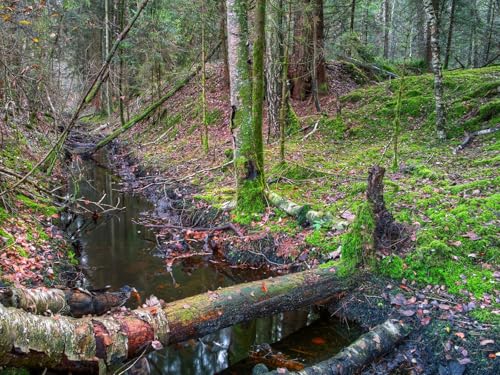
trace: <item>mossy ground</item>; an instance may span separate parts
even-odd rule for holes
[[[408,76],[402,97],[401,118],[401,131],[399,139],[399,170],[388,172],[385,181],[385,196],[388,207],[397,220],[415,227],[409,253],[384,256],[377,268],[382,274],[399,279],[404,278],[414,283],[444,285],[451,293],[477,298],[498,293],[498,281],[494,274],[499,265],[498,252],[499,245],[498,226],[500,167],[498,133],[476,139],[472,145],[457,155],[451,152],[462,140],[464,132],[497,125],[499,121],[499,106],[500,66],[479,69],[448,72],[444,75],[448,139],[443,142],[437,140],[434,126],[433,75]],[[325,117],[310,115],[299,119],[303,128],[320,120],[317,132],[305,139],[302,133],[292,134],[287,138],[285,167],[279,161],[279,144],[272,142],[265,147],[266,180],[272,182],[269,187],[285,197],[300,204],[307,204],[317,210],[325,210],[336,217],[357,213],[365,200],[366,180],[369,167],[377,163],[390,169],[393,160],[392,125],[399,81],[392,80],[361,88],[341,97],[342,115],[332,114]],[[234,190],[234,176],[231,166],[222,167],[227,161],[226,150],[232,146],[228,123],[227,92],[222,88],[218,68],[209,69],[209,107],[220,110],[220,116],[210,127],[210,153],[201,157],[198,130],[189,135],[186,131],[199,122],[182,98],[195,98],[196,85],[187,85],[171,103],[167,103],[169,116],[180,114],[183,120],[164,142],[150,145],[164,130],[144,125],[128,136],[130,141],[149,144],[135,152],[149,169],[174,178],[190,175],[189,182],[200,189],[197,197],[217,206],[232,199]],[[277,212],[254,218],[258,221],[254,227],[303,239],[310,248],[314,248],[313,255],[325,259],[325,255],[348,243],[347,234],[317,225],[317,229],[306,231]],[[493,301],[478,317],[491,320],[491,312],[499,308]]]

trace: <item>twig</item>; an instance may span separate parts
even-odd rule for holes
[[[319,123],[320,123],[320,119],[318,119],[314,125],[313,130],[303,137],[302,141],[306,140],[306,139],[317,131]]]
[[[496,125],[495,127],[491,128],[484,129],[470,133],[466,133],[466,135],[462,143],[453,150],[453,154],[457,154],[460,150],[462,150],[468,146],[476,136],[490,134],[500,130],[500,125]]]

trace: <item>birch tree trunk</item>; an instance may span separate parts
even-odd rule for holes
[[[439,32],[438,15],[438,10],[433,0],[423,0],[425,9],[428,19],[430,31],[432,59],[432,67],[434,74],[434,90],[436,114],[436,127],[438,139],[443,139],[446,137],[445,128],[445,113],[443,91],[443,82],[442,69],[440,57]]]
[[[158,303],[149,302],[148,307],[126,312],[118,311],[102,317],[92,317],[77,319],[64,316],[46,316],[34,315],[18,309],[5,307],[0,304],[0,365],[33,368],[54,368],[58,370],[77,370],[91,372],[110,366],[117,365],[151,350],[160,343],[164,346],[203,336],[228,326],[285,311],[290,311],[322,301],[339,292],[350,289],[358,282],[356,277],[341,277],[332,269],[317,269],[233,286],[172,302],[162,306]]]
[[[390,0],[384,0],[384,10],[383,8],[384,16],[384,31],[383,52],[383,57],[388,60],[389,54],[389,35],[391,19],[390,15]]]
[[[261,128],[262,118],[260,118],[260,131],[254,127],[259,126],[259,119],[252,119],[252,83],[250,77],[248,42],[248,28],[247,15],[248,5],[246,0],[227,0],[226,6],[227,10],[228,56],[230,79],[230,97],[232,109],[231,124],[234,146],[234,161],[237,189],[237,211],[246,214],[262,211],[265,207],[264,192],[263,157],[262,132]],[[260,74],[259,70],[263,68],[263,55],[262,62],[257,54],[263,53],[264,41],[256,40],[254,47],[254,57],[258,59],[253,63],[261,66],[253,69],[258,81]],[[257,99],[263,95],[260,90],[263,83],[261,78],[260,82],[254,83],[259,92],[254,94]],[[261,102],[253,109],[258,112]],[[259,27],[264,27],[264,20],[262,20]],[[256,16],[261,12],[257,11]],[[260,23],[256,19],[256,24]]]
[[[267,142],[272,138],[276,138],[279,134],[279,115],[281,104],[281,90],[283,71],[283,58],[284,42],[283,19],[283,0],[267,0],[266,29],[266,44],[271,47],[266,49],[266,94],[268,110],[267,114],[268,124]]]

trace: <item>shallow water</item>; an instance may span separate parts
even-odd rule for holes
[[[100,288],[109,284],[114,290],[126,285],[134,286],[144,298],[154,295],[168,302],[234,284],[267,277],[265,273],[253,271],[237,270],[215,265],[200,258],[191,258],[168,269],[162,254],[158,251],[154,233],[136,223],[144,212],[154,210],[153,205],[141,196],[119,191],[120,179],[96,163],[89,161],[79,163],[81,177],[76,185],[79,197],[98,202],[105,195],[103,202],[115,204],[119,201],[126,209],[117,213],[99,218],[95,221],[78,219],[74,225],[80,229],[81,261],[91,288]],[[308,364],[316,362],[330,356],[355,338],[360,333],[356,329],[351,331],[336,321],[318,320],[316,315],[309,311],[296,311],[261,319],[227,328],[198,340],[193,340],[166,348],[150,355],[140,363],[152,373],[163,374],[212,374],[222,371],[241,374],[250,373],[252,365],[248,361],[244,361],[253,345],[261,343],[273,343],[284,340],[275,347],[294,358],[299,358]],[[312,344],[312,336],[321,336],[326,343],[320,346]]]

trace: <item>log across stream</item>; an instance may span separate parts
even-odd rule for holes
[[[122,187],[119,179],[108,170],[91,161],[84,161],[81,165],[81,178],[78,184],[79,195],[93,201],[99,201],[105,193],[107,203],[116,203],[119,198],[126,209],[109,217],[99,217],[96,223],[77,220],[69,230],[80,227],[81,262],[91,287],[100,288],[108,284],[115,290],[127,284],[137,288],[143,298],[154,295],[168,302],[235,284],[267,277],[266,273],[217,267],[203,259],[189,259],[169,269],[157,248],[154,233],[135,223],[142,213],[156,209],[153,205],[141,196],[118,192]],[[332,355],[355,339],[361,332],[351,325],[350,330],[337,322],[324,320],[315,321],[318,317],[309,311],[294,311],[256,320],[220,330],[199,340],[191,340],[181,344],[172,345],[147,357],[152,374],[211,374],[222,371],[232,374],[231,367],[238,363],[235,369],[240,374],[250,372],[251,364],[242,364],[253,344],[281,342],[278,349],[293,357],[305,360],[306,365],[320,361]],[[324,339],[326,344],[317,344]]]

